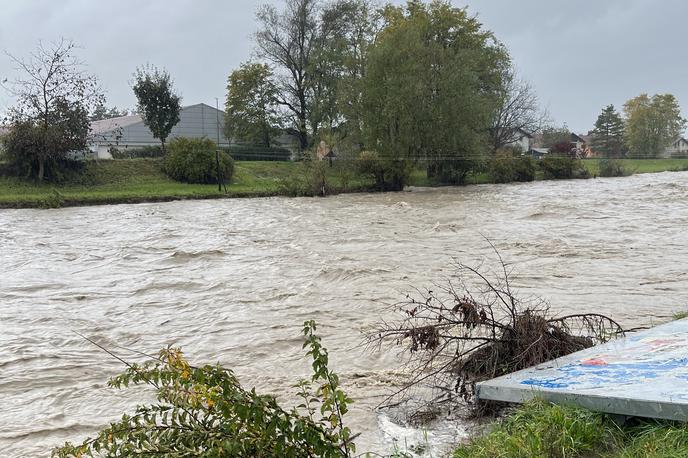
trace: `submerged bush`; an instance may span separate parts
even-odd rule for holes
[[[123,456],[286,457],[351,457],[355,451],[350,430],[342,422],[352,400],[340,389],[338,375],[328,369],[328,353],[315,333],[316,322],[306,321],[303,328],[307,353],[312,359],[313,376],[308,380],[303,380],[294,386],[303,404],[289,410],[280,407],[274,396],[257,394],[255,389],[247,390],[242,387],[233,372],[218,365],[191,366],[179,349],[169,348],[160,351],[159,357],[142,364],[128,364],[127,371],[108,382],[111,387],[125,388],[129,385],[147,384],[156,389],[158,402],[139,406],[132,415],[124,415],[120,421],[112,423],[95,437],[76,445],[68,443],[53,451],[53,456],[63,458],[86,455],[95,456]]]
[[[169,177],[180,182],[203,184],[213,184],[219,182],[228,183],[233,175],[234,165],[232,158],[225,152],[216,153],[216,146],[214,142],[206,138],[180,138],[170,141],[164,161],[164,170]],[[219,154],[219,171],[218,167],[216,154]]]
[[[539,166],[547,179],[568,179],[589,178],[590,174],[581,160],[573,157],[563,156],[544,156],[538,163]]]
[[[633,173],[626,169],[621,161],[617,159],[612,159],[606,158],[599,161],[599,166],[598,175],[601,177],[618,177],[631,175]]]
[[[488,172],[492,181],[496,183],[519,182],[527,182],[535,180],[535,176],[536,168],[534,159],[529,156],[520,156],[498,155],[488,163]]]

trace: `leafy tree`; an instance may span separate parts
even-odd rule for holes
[[[113,118],[117,117],[128,116],[130,113],[128,109],[124,109],[120,110],[116,106],[107,108],[104,102],[98,104],[91,112],[89,116],[89,121],[95,121]]]
[[[89,127],[88,110],[102,102],[103,96],[96,78],[83,72],[83,65],[74,55],[75,45],[72,41],[62,40],[49,46],[39,45],[28,60],[9,55],[22,75],[8,85],[9,92],[17,100],[16,105],[10,108],[8,116],[10,131],[4,140],[5,150],[4,156],[17,173],[41,180],[58,172],[59,166],[67,160],[70,152],[86,149]]]
[[[623,154],[624,144],[624,123],[619,113],[615,109],[611,104],[605,107],[597,119],[593,133],[592,148],[607,157],[619,157]]]
[[[680,108],[676,99],[672,94],[657,94],[650,97],[646,94],[642,94],[624,103],[624,109],[626,128],[625,137],[629,150],[629,154],[634,157],[658,157],[685,128],[687,122],[681,115]]]
[[[347,152],[357,154],[364,148],[362,117],[362,80],[365,75],[368,56],[380,27],[380,14],[370,0],[339,0],[327,5],[322,14],[323,30],[330,32],[323,37],[323,44],[317,58],[316,64],[323,84],[327,86],[329,97],[316,103],[315,110],[321,113],[331,138],[325,138],[327,134],[320,134],[319,139],[325,139],[330,145],[336,144],[340,155]]]
[[[351,457],[356,452],[350,430],[342,422],[352,400],[341,390],[338,376],[328,368],[328,353],[315,333],[317,325],[312,321],[306,321],[303,329],[305,340],[304,346],[313,360],[311,380],[303,380],[294,386],[303,402],[299,407],[288,410],[281,407],[273,396],[257,394],[255,389],[247,390],[242,387],[233,372],[218,365],[191,366],[178,348],[165,348],[158,356],[143,364],[131,364],[124,361],[128,368],[124,373],[110,380],[109,385],[118,388],[144,384],[152,386],[157,392],[158,403],[139,406],[132,415],[124,415],[120,421],[112,423],[95,437],[77,445],[68,443],[52,452],[54,457],[63,458],[86,455],[95,456],[171,456],[236,457],[315,457],[334,458]]]
[[[550,126],[545,127],[542,131],[542,147],[548,149],[559,143],[568,142],[570,143],[571,139],[571,132],[565,124],[562,127]]]
[[[270,148],[273,137],[280,131],[281,119],[278,109],[278,94],[271,70],[267,65],[258,63],[245,63],[238,69],[232,72],[228,80],[225,116],[225,131],[227,138],[232,139],[236,138],[246,142]]]
[[[387,6],[383,13],[384,26],[370,52],[363,89],[364,119],[369,148],[376,150],[381,160],[401,162],[423,160],[428,164],[428,172],[445,182],[462,183],[468,172],[480,162],[487,147],[486,134],[489,128],[492,114],[497,104],[502,71],[508,64],[508,55],[490,32],[484,30],[476,18],[469,16],[465,9],[454,8],[447,1],[434,1],[429,4],[411,0],[406,7]]]
[[[161,141],[161,147],[165,152],[165,142],[172,129],[180,121],[181,97],[173,91],[171,77],[166,70],[147,65],[137,69],[134,75],[133,89],[138,101],[138,111],[147,127],[151,130],[153,136]]]
[[[528,82],[518,79],[513,69],[509,67],[502,76],[502,83],[499,93],[498,104],[493,114],[490,135],[491,148],[495,151],[515,142],[521,138],[521,131],[526,132],[532,135],[540,132],[548,118],[548,114],[538,108],[538,99],[532,87]]]

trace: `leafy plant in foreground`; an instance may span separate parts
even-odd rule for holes
[[[338,376],[328,369],[328,353],[315,333],[316,327],[315,321],[306,321],[303,330],[306,339],[304,346],[313,360],[313,373],[310,380],[303,380],[296,385],[304,402],[298,407],[287,410],[281,407],[273,396],[257,394],[255,389],[247,390],[242,387],[233,372],[218,365],[191,366],[178,348],[164,348],[157,357],[143,364],[127,364],[127,369],[120,375],[110,380],[109,385],[118,388],[144,384],[152,385],[157,393],[157,402],[149,405],[140,405],[132,415],[125,414],[120,421],[112,423],[95,437],[76,445],[68,443],[52,452],[54,457],[110,456],[203,457],[349,457],[355,450],[350,430],[342,423],[348,404],[352,402],[340,388]]]

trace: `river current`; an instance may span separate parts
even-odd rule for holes
[[[646,326],[666,321],[672,313],[688,308],[688,172],[669,172],[620,178],[410,190],[402,193],[342,195],[328,198],[276,198],[199,201],[36,210],[0,210],[0,455],[9,457],[48,456],[51,448],[67,440],[80,441],[150,395],[140,391],[122,392],[107,388],[106,379],[122,370],[121,365],[78,335],[76,331],[127,357],[136,358],[119,347],[153,352],[167,345],[181,346],[193,364],[220,362],[235,371],[244,384],[289,400],[297,378],[308,375],[309,363],[302,355],[300,331],[303,320],[316,319],[334,369],[339,372],[351,397],[357,400],[349,417],[349,426],[360,435],[358,450],[391,451],[393,435],[403,447],[418,439],[418,432],[398,425],[372,409],[399,380],[400,360],[395,352],[370,353],[361,348],[362,330],[374,325],[386,311],[386,304],[402,299],[405,292],[452,276],[452,256],[471,264],[492,253],[483,236],[489,237],[514,269],[512,280],[522,295],[540,295],[558,312],[604,312],[627,326]],[[465,434],[460,425],[446,427],[422,432],[423,439],[440,448]]]

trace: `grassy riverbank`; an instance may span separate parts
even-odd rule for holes
[[[542,401],[534,401],[519,408],[504,420],[491,427],[489,432],[456,449],[453,458],[529,458],[572,457],[603,458],[688,457],[688,429],[687,425],[666,421],[637,420],[627,425],[619,425],[608,416],[579,408],[553,405]]]
[[[227,186],[227,193],[218,191],[217,185],[203,185],[179,183],[169,178],[163,173],[160,159],[133,159],[131,160],[109,160],[89,162],[80,182],[61,185],[39,184],[10,177],[0,177],[0,207],[11,208],[106,204],[193,199],[208,199],[230,197],[251,197],[270,196],[283,194],[282,182],[298,173],[297,164],[289,162],[237,162],[231,184]],[[333,169],[331,180],[336,185],[341,184]],[[353,182],[348,186],[362,186],[362,183]]]
[[[195,185],[180,183],[172,180],[163,174],[160,159],[134,159],[126,160],[89,162],[83,175],[78,183],[60,185],[31,183],[10,177],[0,177],[0,208],[53,207],[60,206],[128,203],[190,199],[208,199],[230,197],[253,197],[283,195],[288,194],[287,183],[303,173],[301,164],[290,162],[236,162],[234,175],[231,184],[227,186],[227,193],[219,192],[216,185]],[[623,159],[622,163],[627,170],[636,173],[645,173],[688,169],[688,159],[663,159],[641,160]],[[340,167],[327,168],[327,182],[338,192],[352,192],[368,190],[373,187],[373,181],[343,172]],[[437,184],[427,178],[424,170],[415,170],[410,178],[409,186],[433,186]],[[468,184],[482,184],[491,182],[489,175],[483,173],[469,176],[467,180]],[[598,171],[599,160],[585,160],[584,164],[594,177]]]

